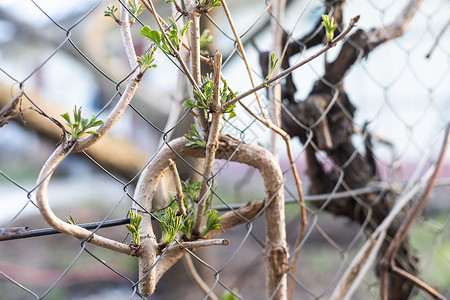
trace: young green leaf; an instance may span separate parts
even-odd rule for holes
[[[73,225],[77,225],[73,218],[71,214],[67,217],[66,218],[67,222]]]
[[[189,108],[194,108],[198,107],[196,101],[193,99],[189,98],[189,99],[183,102],[182,105],[183,109],[186,110],[191,109]]]
[[[184,135],[187,140],[188,140],[188,143],[186,143],[186,146],[191,148],[195,148],[199,147],[204,148],[206,147],[206,142],[203,138],[199,133],[195,124],[193,124],[192,123],[191,128],[188,133]]]
[[[143,4],[139,4],[139,1],[133,0],[134,1],[129,1],[130,13],[131,11],[132,17],[131,15],[132,19],[131,21],[133,24],[134,20],[134,16],[135,17],[139,15],[143,12],[144,8]]]
[[[158,65],[154,64],[153,63],[155,59],[154,57],[154,53],[156,50],[155,46],[150,47],[145,54],[137,58],[138,63],[141,65],[141,72],[142,74],[146,72],[149,68],[153,68],[157,66]]]
[[[107,8],[104,12],[104,16],[109,17],[111,17],[115,22],[119,22],[119,20],[115,15],[115,13],[118,9],[113,5],[111,6],[107,6]]]
[[[192,229],[194,224],[194,220],[193,215],[192,213],[190,217],[185,219],[182,226],[181,231],[185,234],[187,239],[190,240],[191,240],[192,236]]]
[[[279,58],[278,58],[275,60],[273,51],[270,58],[270,64],[269,73],[266,78],[266,80],[269,80],[272,76],[275,69],[279,61]]]
[[[198,2],[198,7],[199,9],[207,12],[213,8],[213,7],[220,6],[220,0],[201,0],[199,1]]]
[[[97,118],[94,114],[90,120],[81,117],[82,107],[77,108],[76,105],[73,111],[73,118],[74,120],[73,123],[68,113],[60,114],[66,122],[66,124],[70,129],[70,133],[73,139],[79,139],[84,133],[98,134],[98,132],[90,130],[89,129],[93,127],[99,126],[103,124],[103,121],[97,119]]]
[[[132,241],[135,246],[139,246],[140,242],[140,231],[141,227],[140,224],[142,220],[142,216],[141,216],[136,212],[138,211],[132,212],[134,211],[130,209],[129,213],[130,219],[130,224],[127,224],[126,227],[129,231],[132,237]]]
[[[332,16],[331,18],[327,15],[322,15],[322,20],[323,20],[321,24],[325,27],[326,33],[327,41],[330,42],[333,40],[334,36],[334,32],[338,25],[334,24],[334,19]]]
[[[233,293],[226,291],[220,296],[220,300],[236,300],[241,299],[238,297],[240,297],[237,291],[233,289]],[[237,295],[239,296],[236,296]]]
[[[206,226],[204,230],[201,234],[202,237],[209,233],[211,231],[216,229],[220,229],[220,221],[224,218],[219,218],[219,212],[216,210],[212,209],[208,209],[206,213],[207,217]]]
[[[200,188],[201,188],[201,183],[200,181],[192,184],[189,181],[189,179],[186,180],[181,182],[182,186],[183,193],[187,194],[187,195],[191,200],[195,202],[198,200]]]
[[[183,228],[182,216],[177,216],[176,211],[169,207],[165,211],[165,213],[159,213],[158,216],[159,222],[161,229],[162,234],[160,242],[166,242],[169,244],[173,242],[178,231],[179,231]]]

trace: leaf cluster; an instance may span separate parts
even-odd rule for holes
[[[147,25],[140,30],[140,34],[142,35],[151,41],[160,49],[165,53],[169,55],[176,56],[170,45],[171,43],[175,51],[179,51],[181,46],[181,42],[185,35],[187,30],[192,22],[188,22],[180,31],[177,25],[173,18],[169,18],[170,23],[171,25],[166,33],[168,40],[164,37],[162,32],[158,30],[153,30]]]
[[[338,25],[334,24],[334,18],[327,15],[322,15],[322,20],[323,20],[321,24],[325,27],[326,33],[327,41],[330,42],[333,40],[334,36],[334,32]]]
[[[90,120],[82,117],[81,115],[82,109],[81,105],[78,110],[75,105],[73,112],[73,122],[67,112],[61,115],[66,121],[66,125],[70,128],[70,133],[73,139],[79,139],[82,135],[86,133],[98,135],[98,132],[89,129],[93,127],[99,126],[103,124],[103,121],[97,119],[94,113]]]
[[[115,12],[119,9],[112,5],[111,6],[107,6],[106,10],[104,12],[104,16],[107,17],[111,17],[114,21],[118,23],[119,21],[119,19],[115,16]]]
[[[200,235],[200,236],[204,236],[211,231],[216,229],[220,229],[220,221],[224,218],[219,218],[219,214],[218,210],[210,209],[208,205],[205,209],[205,214],[207,217],[206,225],[204,230]]]
[[[144,8],[143,4],[139,4],[139,1],[134,0],[128,2],[129,6],[129,10],[132,18],[130,22],[131,26],[135,22],[135,18],[143,12]],[[120,20],[116,17],[115,13],[117,12],[118,8],[117,8],[113,5],[109,6],[108,5],[106,9],[104,12],[104,16],[107,17],[111,17],[116,23],[120,23]]]
[[[126,227],[129,231],[132,237],[132,241],[135,246],[139,246],[140,242],[140,231],[141,227],[140,224],[142,220],[142,216],[141,216],[136,212],[138,211],[133,212],[133,210],[129,210],[130,220],[130,224],[127,224]]]
[[[160,242],[167,242],[168,244],[172,243],[176,236],[177,232],[181,230],[183,226],[182,216],[177,216],[177,210],[170,207],[168,207],[165,211],[157,214],[157,215],[161,229],[162,234]]]
[[[188,140],[188,144],[187,142],[186,146],[192,148],[196,148],[201,147],[199,148],[204,148],[206,147],[206,143],[205,139],[201,136],[195,124],[193,124],[192,123],[191,128],[188,133],[183,136]]]
[[[181,182],[182,186],[182,189],[183,193],[187,195],[190,199],[190,200],[195,202],[198,199],[201,186],[201,182],[200,181],[192,184],[190,183],[189,179],[185,181],[183,181]]]
[[[143,4],[139,4],[139,1],[133,0],[134,1],[129,1],[129,9],[132,15],[132,19],[131,22],[134,23],[134,17],[138,16],[139,15],[144,11],[144,7]]]
[[[194,203],[198,201],[201,183],[201,182],[191,183],[187,180],[182,182],[182,188],[185,195],[183,198],[186,207],[189,212],[186,218],[178,214],[177,215],[178,207],[175,202],[163,212],[157,215],[159,220],[162,233],[162,236],[160,242],[166,242],[169,244],[173,241],[176,235],[179,231],[183,232],[188,240],[192,240],[192,231],[194,224],[194,217],[196,213],[196,209],[194,207]],[[204,213],[207,217],[205,229],[200,234],[201,238],[211,231],[220,228],[220,221],[224,218],[219,218],[219,214],[217,210],[211,209],[208,203],[205,208]]]
[[[152,45],[146,52],[145,54],[137,58],[138,63],[141,65],[141,72],[142,74],[146,72],[149,68],[153,68],[158,66],[157,65],[152,63],[155,61],[154,54],[156,50],[156,46]]]
[[[192,108],[209,109],[214,97],[214,85],[212,80],[208,77],[204,77],[203,80],[204,81],[203,88],[203,93],[194,88],[193,92],[198,100],[196,101],[190,98],[182,103],[182,107],[186,110]],[[231,92],[228,87],[228,86],[225,80],[223,87],[219,89],[219,100],[222,105],[236,97],[237,92]],[[236,116],[235,109],[236,105],[234,104],[229,106],[228,106],[224,113],[229,113],[228,120]]]

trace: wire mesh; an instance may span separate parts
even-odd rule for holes
[[[5,32],[2,48],[0,81],[3,97],[9,102],[21,90],[20,111],[12,121],[0,128],[0,199],[3,212],[0,221],[0,284],[3,299],[99,299],[144,299],[139,290],[136,258],[98,247],[78,238],[56,232],[48,226],[40,216],[35,199],[36,190],[42,182],[35,183],[41,168],[61,140],[65,131],[61,114],[72,109],[73,105],[83,106],[83,112],[105,119],[122,95],[134,71],[127,66],[117,24],[103,15],[107,2],[95,1],[71,5],[47,4],[29,0],[0,6],[0,29]],[[428,167],[435,163],[445,127],[449,120],[449,44],[447,1],[424,1],[405,34],[372,51],[369,56],[360,58],[344,79],[345,90],[357,111],[355,116],[348,116],[356,132],[353,136],[354,152],[339,165],[322,152],[317,152],[317,158],[328,171],[336,173],[336,184],[330,193],[317,195],[307,192],[311,186],[307,172],[305,148],[315,146],[312,135],[303,144],[293,139],[295,163],[301,171],[309,222],[303,241],[296,248],[295,240],[299,227],[298,197],[289,164],[282,146],[280,164],[284,178],[286,199],[287,233],[290,254],[300,251],[297,271],[286,273],[295,283],[295,299],[328,299],[353,258],[368,238],[372,208],[362,200],[368,193],[377,193],[379,198],[390,192],[398,198],[418,186]],[[98,234],[127,243],[131,238],[125,226],[129,221],[129,208],[134,207],[154,217],[153,225],[158,232],[156,212],[138,206],[133,195],[139,176],[170,140],[187,132],[193,116],[181,111],[181,103],[191,96],[186,79],[176,79],[181,69],[174,59],[158,52],[156,59],[158,67],[149,71],[124,115],[107,136],[108,140],[94,150],[66,156],[56,168],[49,190],[50,202],[59,216],[73,216],[76,222]],[[195,287],[180,263],[176,264],[159,282],[153,299],[214,299],[227,292],[239,299],[260,299],[265,297],[264,260],[265,228],[263,212],[222,234],[232,242],[227,246],[218,246],[187,252],[207,287],[206,293]],[[420,270],[419,277],[448,298],[450,294],[448,270],[450,266],[449,206],[446,197],[450,184],[447,164],[423,212],[409,234],[409,242],[419,260]],[[216,162],[209,182],[218,183],[212,197],[212,204],[219,212],[236,211],[247,202],[265,198],[263,182],[252,168],[233,163],[230,158]],[[270,38],[271,1],[230,2],[231,11],[251,61],[251,71],[260,83],[265,77],[259,67],[260,50],[269,51]],[[237,92],[250,89],[241,52],[223,12],[217,6],[202,18],[203,27],[211,29],[215,46],[224,54],[223,72],[230,87]],[[358,27],[362,29],[379,28],[394,21],[405,3],[367,0],[345,3],[344,21],[357,14],[362,14]],[[321,14],[325,3],[318,1],[288,1],[285,18],[277,23],[294,40],[310,30]],[[226,122],[222,133],[246,143],[268,146],[270,130],[237,105],[237,117]],[[367,135],[363,128],[372,134],[373,150],[380,179],[360,188],[348,188],[344,179],[348,167],[359,153],[364,154]],[[320,58],[293,72],[293,77],[298,89],[295,95],[297,101],[307,98],[315,82],[324,81],[324,59]],[[360,225],[326,210],[335,199],[349,197],[369,211]],[[358,286],[353,299],[379,299],[379,279],[374,271],[369,271]],[[146,23],[156,29],[155,19],[146,11],[134,19],[133,34],[136,52],[141,56],[150,45],[137,33]],[[180,157],[180,177],[198,180],[205,176],[200,163]],[[305,126],[310,134],[333,107],[342,105],[337,99],[341,91],[339,85],[327,83],[336,97],[312,126]],[[183,16],[168,5],[158,6],[164,16],[183,21]],[[249,96],[242,101],[257,117],[262,117],[255,97]],[[308,49],[290,59],[292,65],[317,51]],[[339,45],[325,54],[328,62],[336,58],[340,49]],[[264,109],[269,110],[270,102],[265,91],[259,91]],[[159,211],[168,205],[167,194],[161,193]],[[177,112],[174,123],[166,123],[168,116],[175,107]],[[427,299],[426,294],[417,288],[414,299]],[[0,117],[5,118],[7,105],[2,102]],[[18,33],[8,38],[11,27]]]

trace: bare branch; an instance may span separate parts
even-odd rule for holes
[[[417,287],[423,290],[432,296],[433,298],[441,300],[446,300],[447,298],[442,295],[430,286],[421,280],[417,277],[398,267],[394,265],[392,267],[392,272],[402,276],[403,277],[414,283]]]
[[[263,178],[266,192],[268,228],[266,250],[268,261],[267,279],[272,287],[276,287],[284,271],[282,262],[287,261],[284,257],[287,253],[287,247],[285,243],[285,234],[283,182],[281,170],[271,154],[263,148],[245,144],[225,136],[221,136],[219,146],[216,153],[216,159],[228,159],[255,167],[259,170]],[[151,201],[161,178],[169,168],[168,163],[168,158],[175,160],[180,156],[184,158],[192,157],[200,158],[205,156],[205,148],[190,148],[185,146],[188,141],[184,138],[178,138],[170,143],[170,147],[163,148],[148,166],[144,170],[138,182],[134,197],[139,204],[147,210],[151,212]],[[150,222],[149,214],[143,214],[142,226],[144,235],[140,246],[145,248],[139,253],[146,253],[144,258],[143,254],[138,257],[139,263],[140,292],[144,295],[150,295],[154,290],[158,280],[175,262],[183,256],[184,251],[167,251],[155,266],[157,250],[157,245]],[[231,219],[235,222],[238,218],[228,217],[220,222],[223,230],[232,226]],[[261,204],[242,207],[243,211],[247,210],[252,214],[258,211]],[[144,239],[149,244],[144,246]],[[213,234],[220,234],[219,230]],[[214,233],[210,232],[208,238]]]
[[[137,58],[135,50],[133,43],[130,27],[131,27],[129,20],[129,13],[127,9],[128,3],[126,0],[120,7],[120,20],[119,24],[123,42],[125,50],[131,70],[134,70],[138,65]]]
[[[22,89],[18,91],[14,97],[4,105],[0,111],[0,127],[8,123],[10,119],[16,118],[20,113],[20,106],[22,97],[24,93],[23,87]]]
[[[177,168],[175,163],[170,157],[169,159],[169,167],[173,175],[175,187],[177,193],[175,197],[176,201],[177,201],[180,213],[184,216],[186,215],[186,212],[183,201],[183,194],[181,182]]]
[[[172,246],[167,250],[170,251],[175,251],[179,249],[194,249],[212,246],[225,245],[223,246],[229,245],[230,241],[227,239],[210,239],[206,240],[201,240],[185,242],[177,243]]]
[[[36,191],[36,199],[39,210],[41,214],[47,223],[56,230],[76,237],[99,246],[112,250],[130,255],[137,255],[138,252],[136,247],[105,238],[79,226],[70,224],[62,220],[56,216],[49,205],[47,193],[48,185],[54,170],[57,166],[70,151],[73,146],[71,141],[66,141],[61,144],[51,155],[42,168],[37,180],[38,187]]]
[[[211,104],[211,112],[212,116],[211,127],[209,130],[209,136],[207,141],[205,158],[203,172],[203,177],[199,197],[199,201],[196,213],[194,226],[192,230],[194,235],[198,235],[204,213],[205,206],[209,189],[208,185],[211,175],[216,152],[219,144],[218,139],[220,131],[220,124],[223,114],[219,101],[219,90],[222,56],[218,51],[216,51],[214,61],[213,96],[213,100]]]
[[[193,78],[197,85],[197,89],[200,93],[202,92],[198,87],[201,86],[201,75],[200,52],[200,15],[194,8],[193,11],[189,12],[188,17],[189,20],[192,21],[190,28],[190,45],[191,63]],[[198,109],[197,112],[199,121],[203,131],[207,131],[207,122],[206,113],[203,109]],[[194,97],[197,97],[194,92]]]

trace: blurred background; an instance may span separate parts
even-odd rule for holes
[[[118,25],[103,13],[108,5],[119,7],[121,3],[110,1],[57,1],[3,0],[0,5],[0,109],[4,109],[23,86],[26,94],[20,103],[23,113],[0,128],[0,228],[26,227],[30,230],[48,228],[33,203],[39,171],[60,140],[61,129],[42,114],[64,122],[60,115],[82,105],[85,117],[102,112],[98,118],[106,117],[124,89],[130,70],[124,51]],[[375,141],[374,152],[384,180],[401,188],[405,185],[420,163],[431,165],[436,159],[443,136],[443,130],[450,119],[450,30],[445,30],[449,21],[450,1],[425,0],[403,36],[384,44],[356,64],[347,75],[344,82],[349,97],[357,109],[353,123],[361,128],[366,121],[370,130],[390,145]],[[49,199],[53,209],[63,219],[71,214],[78,224],[125,218],[132,203],[130,199],[140,171],[157,151],[170,127],[165,125],[171,114],[180,120],[173,132],[173,137],[184,135],[192,121],[178,108],[189,93],[179,93],[179,72],[176,64],[158,51],[156,57],[157,68],[147,72],[127,111],[102,142],[90,152],[71,155],[57,168],[50,184]],[[3,299],[32,299],[44,296],[48,299],[140,299],[132,291],[137,278],[137,259],[89,245],[84,248],[76,238],[56,234],[0,242],[0,289]],[[239,226],[224,235],[232,241],[231,246],[198,251],[199,260],[194,260],[202,277],[218,296],[227,288],[237,290],[243,299],[261,299],[264,295],[262,244],[264,240],[264,220],[258,219],[250,226]],[[299,265],[297,293],[305,299],[326,299],[346,265],[364,241],[364,236],[355,237],[360,226],[322,211],[317,217],[323,232],[313,230],[304,243]],[[450,170],[447,158],[443,171],[423,214],[414,226],[409,239],[420,261],[422,279],[445,295],[450,296],[450,233],[449,216]],[[252,42],[262,51],[270,51],[272,43],[269,2],[254,0],[243,1],[229,0],[228,4],[258,82],[262,81],[258,52]],[[212,52],[218,48],[224,56],[223,72],[232,90],[245,91],[251,87],[231,29],[221,8],[217,6],[202,18],[202,26],[211,30],[214,42],[207,47]],[[216,165],[218,187],[216,205],[242,203],[264,198],[263,182],[255,170],[228,162]],[[362,15],[357,26],[362,29],[379,28],[394,21],[406,1],[365,1],[347,1],[344,11],[344,23],[356,15]],[[288,0],[282,28],[296,39],[311,30],[323,12],[323,2]],[[203,299],[203,295],[186,274],[182,263],[178,263],[160,282],[152,299]],[[238,106],[237,115],[224,133],[267,147],[269,142],[269,131]],[[299,101],[307,97],[314,83],[324,72],[324,56],[295,71],[293,75],[298,91],[294,98]],[[144,23],[156,29],[153,17],[145,10],[132,28],[137,55],[143,55],[150,43],[138,33]],[[378,281],[374,272],[369,272],[354,299],[377,299]],[[298,205],[287,203],[288,239],[292,248],[298,228]],[[292,143],[304,186],[308,191],[303,146],[296,138]],[[288,192],[295,190],[285,150],[281,145],[280,160]],[[120,241],[129,239],[125,225],[100,230],[101,234]],[[166,19],[174,13],[165,1],[155,1],[156,10]],[[293,58],[291,65],[314,53],[317,47]],[[326,59],[331,61],[339,51],[339,45],[327,52]],[[255,100],[249,96],[244,102],[257,112]],[[361,138],[355,135],[355,145],[363,146]],[[426,295],[419,292],[414,299],[426,299]],[[188,177],[190,168],[182,169]]]

